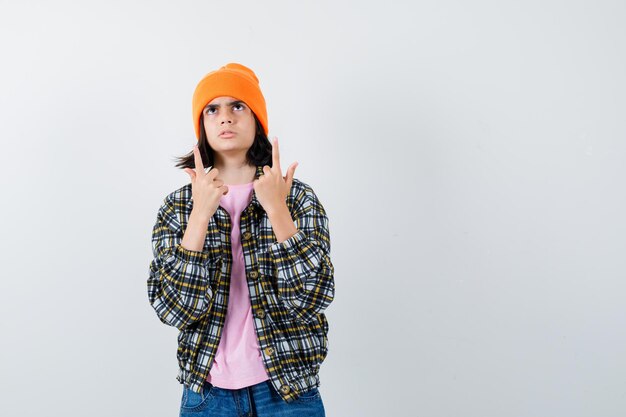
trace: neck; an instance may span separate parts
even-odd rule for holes
[[[256,170],[256,166],[248,164],[245,160],[220,157],[216,157],[214,167],[218,169],[218,176],[215,178],[221,180],[226,184],[236,185],[237,184],[246,184],[254,181]]]

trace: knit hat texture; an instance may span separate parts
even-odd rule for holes
[[[197,85],[193,95],[192,104],[193,121],[197,139],[200,139],[200,119],[202,112],[206,105],[216,97],[225,96],[231,96],[245,102],[258,118],[262,125],[266,135],[268,134],[267,110],[265,100],[260,88],[258,79],[254,72],[249,68],[239,63],[229,63],[216,70],[212,71],[205,75]]]

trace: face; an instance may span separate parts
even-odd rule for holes
[[[256,131],[256,127],[254,117],[250,108],[242,101],[233,97],[227,96],[220,96],[209,102],[205,107],[202,114],[206,136],[209,144],[216,154],[234,156],[238,153],[242,153],[244,156],[253,143]],[[227,131],[231,133],[222,134],[223,131]]]

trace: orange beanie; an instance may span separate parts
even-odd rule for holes
[[[243,65],[236,63],[228,63],[217,70],[209,72],[197,85],[193,95],[192,104],[193,121],[197,138],[200,139],[200,119],[203,110],[206,105],[215,98],[221,96],[231,96],[245,102],[257,117],[263,126],[266,135],[268,134],[267,113],[265,100],[259,86],[259,81],[254,72],[249,68]]]

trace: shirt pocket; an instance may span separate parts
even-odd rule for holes
[[[223,256],[223,240],[219,229],[213,217],[209,223],[205,239],[204,246],[203,250],[209,255],[209,263],[214,264],[221,260]]]

